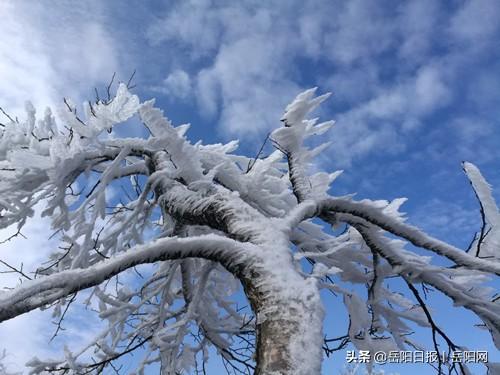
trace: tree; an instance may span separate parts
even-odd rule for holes
[[[357,350],[382,351],[405,350],[423,347],[409,337],[413,325],[430,328],[434,349],[443,341],[450,352],[464,348],[457,345],[436,325],[420,291],[432,287],[477,315],[491,334],[495,345],[500,349],[500,306],[485,284],[500,275],[500,216],[489,186],[475,166],[464,162],[464,170],[479,200],[484,223],[467,252],[436,239],[408,224],[399,209],[404,199],[389,201],[354,200],[352,196],[336,197],[329,194],[330,186],[340,173],[311,172],[312,159],[329,145],[324,144],[311,150],[307,145],[310,137],[323,134],[333,125],[332,121],[318,123],[305,117],[329,96],[315,96],[315,88],[301,93],[285,110],[281,126],[268,136],[276,150],[267,156],[248,157],[235,154],[237,143],[204,145],[190,143],[185,136],[188,125],[174,127],[152,101],[142,102],[122,83],[114,96],[85,103],[83,119],[70,101],[65,99],[58,125],[49,110],[37,122],[34,108],[28,104],[26,122],[11,119],[1,127],[0,150],[0,228],[16,225],[19,232],[38,207],[51,219],[54,232],[62,243],[47,263],[30,274],[13,265],[3,264],[24,279],[15,289],[0,291],[0,323],[38,308],[53,307],[58,329],[78,293],[85,293],[85,303],[98,309],[99,316],[107,322],[107,328],[80,353],[67,349],[58,360],[33,359],[27,364],[34,373],[90,373],[103,371],[131,352],[140,352],[141,360],[136,371],[141,374],[148,365],[157,363],[166,375],[199,369],[212,345],[221,356],[229,371],[262,374],[320,374],[323,355],[344,347],[350,342]],[[324,337],[322,325],[325,312],[319,294],[323,287],[342,297],[351,320],[345,335],[337,338]],[[148,138],[121,138],[116,129],[125,124],[146,127]],[[435,370],[468,374],[466,364],[439,359]],[[229,299],[241,283],[252,310],[241,310]],[[389,289],[383,280],[398,278],[406,284],[409,297]],[[366,298],[345,286],[352,284],[366,286]],[[418,255],[408,244],[430,251],[434,258]],[[441,266],[430,263],[437,256],[445,258],[453,265]],[[135,267],[148,264],[147,273],[140,273]],[[127,284],[119,281],[127,273]]]

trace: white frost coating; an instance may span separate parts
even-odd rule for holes
[[[500,275],[500,262],[482,256],[497,254],[498,214],[490,189],[477,168],[467,162],[463,166],[481,203],[486,224],[474,247],[481,248],[479,257],[431,237],[406,223],[407,218],[399,209],[406,199],[353,201],[353,195],[335,198],[329,194],[332,183],[342,172],[313,171],[314,157],[330,145],[326,142],[311,150],[308,139],[326,132],[334,124],[306,118],[329,94],[315,97],[315,88],[300,94],[285,110],[282,127],[273,131],[269,138],[277,150],[262,158],[235,154],[239,142],[212,145],[192,144],[185,136],[190,125],[174,126],[150,100],[142,103],[122,84],[113,99],[85,104],[82,116],[70,100],[65,100],[57,122],[48,109],[39,120],[32,105],[26,104],[27,120],[7,123],[0,130],[0,228],[13,226],[20,231],[34,213],[36,204],[43,204],[42,216],[49,216],[60,245],[37,270],[18,270],[23,283],[11,291],[0,291],[0,320],[11,319],[23,313],[53,304],[53,319],[63,319],[79,290],[90,288],[86,305],[96,310],[107,326],[80,350],[67,347],[56,360],[35,358],[28,363],[32,373],[44,373],[70,367],[74,373],[107,372],[126,347],[137,355],[135,374],[142,374],[150,364],[158,363],[163,374],[189,373],[212,352],[220,353],[228,364],[246,372],[257,371],[262,374],[320,374],[324,346],[329,353],[328,331],[322,328],[324,313],[319,291],[323,287],[342,295],[351,323],[342,341],[361,350],[381,351],[426,348],[409,336],[413,326],[430,327],[431,323],[425,309],[411,292],[407,296],[391,289],[389,280],[399,277],[417,289],[419,283],[427,283],[482,319],[497,346],[500,342],[500,304],[492,300],[491,279]],[[135,115],[149,132],[148,139],[119,137],[114,129]],[[243,283],[253,310],[236,305],[233,297]],[[436,256],[446,256],[456,267],[446,268],[432,264]],[[408,242],[432,252],[425,257],[407,249]],[[248,349],[241,351],[241,339],[248,343]],[[358,290],[366,286],[366,299]],[[91,352],[95,362],[84,360]],[[301,267],[306,259],[313,267]]]
[[[21,311],[27,312],[52,302],[69,293],[73,293],[82,289],[97,285],[115,275],[129,268],[137,265],[175,258],[184,257],[200,257],[209,258],[220,252],[229,261],[233,258],[245,258],[244,252],[237,247],[243,246],[229,239],[212,234],[203,236],[190,238],[164,238],[154,241],[147,245],[140,245],[131,251],[104,261],[90,267],[64,271],[34,280],[27,281],[12,291],[0,294],[0,322],[15,316]]]
[[[345,220],[355,225],[363,224],[357,227],[366,241],[384,257],[393,266],[395,271],[407,280],[424,282],[451,298],[456,306],[462,306],[472,311],[481,318],[490,332],[496,346],[500,349],[500,305],[490,298],[491,290],[480,285],[491,279],[474,270],[452,269],[445,269],[424,263],[415,255],[404,250],[401,242],[387,239],[379,234],[380,230],[370,227],[365,221],[347,216]]]
[[[483,207],[485,214],[490,225],[496,224],[500,220],[499,215],[498,208],[493,198],[491,185],[487,183],[478,168],[473,164],[468,162],[464,162],[463,165],[464,170],[472,185]]]
[[[327,121],[316,125],[317,119],[308,120],[304,117],[312,111],[331,95],[329,93],[318,97],[314,97],[316,88],[305,91],[298,95],[292,103],[288,105],[281,120],[285,126],[272,132],[271,138],[278,148],[287,156],[289,167],[290,180],[291,180],[294,193],[298,200],[303,200],[305,196],[314,197],[319,197],[324,196],[329,188],[330,183],[342,172],[335,172],[334,174],[326,175],[320,172],[309,177],[309,168],[313,158],[321,152],[330,146],[329,142],[324,143],[311,150],[304,144],[305,140],[313,135],[320,135],[327,131],[334,125],[334,121]]]
[[[169,159],[172,165],[170,168],[175,175],[183,178],[190,182],[198,181],[203,178],[201,164],[195,147],[185,140],[183,136],[184,132],[187,128],[183,127],[179,130],[175,129],[169,120],[163,117],[163,111],[153,107],[154,101],[152,100],[141,105],[139,109],[139,115],[144,123],[153,134],[161,137],[164,141],[163,145],[167,151]]]
[[[283,321],[288,322],[289,326],[283,325],[281,329],[289,338],[288,349],[290,359],[292,363],[293,374],[302,375],[319,374],[321,370],[322,348],[322,324],[324,313],[315,277],[305,278],[296,272],[289,253],[279,251],[280,246],[287,244],[281,241],[278,236],[272,248],[262,248],[262,252],[259,257],[254,258],[262,269],[262,273],[255,285],[265,296],[266,303],[258,312],[256,324],[261,324],[270,320],[278,320],[281,325]],[[271,250],[275,254],[271,256],[267,255]],[[271,336],[269,340],[274,341]]]
[[[306,90],[297,96],[293,102],[286,107],[285,112],[281,120],[287,125],[292,126],[292,124],[300,123],[304,120],[306,115],[317,107],[331,95],[331,93],[328,93],[315,98],[314,96],[316,91],[317,91],[317,87]],[[321,130],[321,134],[327,130],[327,129],[321,127],[317,130]]]
[[[476,236],[476,240],[473,244],[474,254],[483,257],[492,257],[500,259],[500,214],[496,203],[492,194],[492,188],[486,181],[477,167],[471,163],[463,162],[463,168],[472,185],[481,206],[482,213],[483,217],[484,225],[480,233]]]
[[[370,329],[372,326],[372,316],[369,312],[366,304],[356,293],[344,294],[344,303],[346,304],[350,320],[350,324],[348,332],[351,341],[358,351],[359,350],[370,351],[370,353],[374,353],[380,351],[387,353],[392,350],[398,350],[398,347],[392,338],[373,338],[370,334]],[[368,368],[371,370],[372,362],[370,361]]]
[[[366,204],[366,202],[357,202],[334,198],[327,198],[320,205],[323,209],[352,214],[360,217],[388,231],[406,239],[415,245],[437,253],[446,257],[457,264],[484,271],[500,275],[500,262],[482,259],[472,256],[461,250],[440,240],[435,239],[413,226],[404,223],[400,220],[386,214],[382,211],[377,209],[374,205]]]
[[[111,125],[115,123],[123,122],[127,120],[136,113],[140,105],[138,97],[130,93],[124,83],[120,83],[115,98],[107,105],[99,105],[94,108],[95,118],[99,119],[104,118],[104,123],[108,123]]]

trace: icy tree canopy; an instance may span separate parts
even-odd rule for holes
[[[122,83],[113,98],[84,103],[83,111],[66,99],[55,117],[49,109],[40,117],[28,103],[25,121],[10,120],[0,126],[0,228],[15,226],[19,232],[38,209],[51,220],[53,232],[61,244],[37,270],[21,270],[15,265],[8,265],[23,281],[14,289],[0,291],[0,323],[39,308],[52,308],[54,321],[61,327],[71,304],[85,304],[106,322],[106,328],[80,350],[69,347],[56,358],[35,357],[26,365],[32,373],[101,373],[135,352],[136,374],[142,374],[150,366],[159,366],[164,374],[200,372],[210,353],[220,355],[229,372],[269,374],[320,374],[323,356],[350,345],[357,350],[381,351],[408,350],[437,346],[439,342],[450,351],[466,347],[454,342],[437,326],[421,292],[421,286],[439,291],[455,304],[476,314],[480,326],[488,330],[496,347],[500,349],[500,304],[489,284],[500,275],[500,215],[489,186],[477,167],[467,162],[462,166],[479,200],[483,221],[481,230],[467,252],[436,239],[409,224],[400,209],[405,200],[355,200],[353,196],[333,197],[329,188],[342,171],[328,173],[312,168],[315,156],[328,149],[327,143],[311,149],[310,137],[320,139],[334,124],[306,118],[328,95],[316,96],[315,88],[299,94],[285,110],[281,125],[268,136],[275,150],[266,156],[249,157],[237,154],[238,143],[214,144],[191,143],[186,136],[189,125],[174,126],[152,100],[143,102]],[[319,290],[328,289],[343,301],[351,322],[341,338],[328,338],[323,327],[324,315],[338,313],[324,309]],[[150,136],[143,138],[120,137],[120,126],[144,126]],[[440,360],[435,370],[469,374],[466,364]],[[433,338],[428,344],[416,342],[410,334],[417,326],[428,328]],[[246,309],[234,302],[234,296],[242,286],[250,306]],[[407,295],[391,289],[386,281],[398,278],[407,289]],[[426,257],[415,253],[414,246],[429,251]],[[434,259],[445,258],[451,266],[438,265]],[[0,359],[0,372],[7,371]]]

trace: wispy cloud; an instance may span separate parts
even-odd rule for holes
[[[24,100],[30,100],[40,109],[48,105],[59,105],[62,101],[62,95],[72,96],[77,102],[88,97],[84,93],[90,93],[93,87],[108,81],[114,71],[119,71],[117,44],[112,33],[99,18],[100,4],[96,1],[91,1],[84,4],[60,4],[55,7],[44,1],[34,3],[21,1],[5,1],[0,4],[0,10],[2,14],[0,50],[0,106],[21,117]]]
[[[449,238],[451,243],[461,245],[472,239],[474,235],[480,228],[479,219],[480,215],[479,208],[471,209],[464,208],[465,204],[463,202],[452,203],[439,199],[432,198],[424,204],[420,206],[412,216],[412,223],[418,226],[428,233],[441,238]]]
[[[0,25],[0,82],[0,105],[13,116],[24,117],[24,101],[31,100],[40,112],[46,106],[59,106],[64,95],[70,96],[77,102],[87,98],[93,87],[108,81],[114,71],[121,72],[118,62],[120,44],[116,42],[106,23],[99,14],[102,8],[96,0],[83,4],[77,3],[54,6],[52,2],[5,1],[0,3],[2,18]],[[51,345],[47,344],[54,329],[50,311],[36,311],[0,324],[0,350],[6,348],[8,355],[5,361],[11,371],[22,371],[25,363],[35,355],[42,357],[55,357],[61,353],[61,341],[55,340]],[[57,246],[57,241],[47,241],[51,232],[50,221],[36,216],[30,220],[23,230],[26,239],[19,236],[0,246],[0,259],[17,267],[23,266],[23,270],[27,273],[36,269]],[[66,325],[65,342],[80,346],[95,330],[96,322],[90,318],[91,328],[85,332],[75,329],[75,324],[68,321]],[[14,287],[19,281],[19,275],[1,273],[0,278],[0,287]],[[7,238],[15,228],[0,231],[0,240]],[[6,122],[7,118],[0,118],[0,122]],[[2,264],[1,271],[8,270]],[[72,320],[79,318],[77,313]]]
[[[484,50],[497,35],[500,13],[495,1],[471,1],[447,7],[432,1],[413,1],[395,4],[389,1],[375,4],[365,0],[333,3],[310,0],[285,6],[279,2],[260,4],[249,2],[231,2],[185,1],[177,3],[164,11],[166,15],[149,27],[149,41],[156,46],[171,46],[183,62],[183,67],[193,79],[193,87],[201,113],[212,120],[217,119],[224,134],[260,137],[277,124],[283,105],[300,89],[317,84],[324,90],[333,90],[338,101],[326,114],[337,118],[337,129],[332,137],[342,156],[338,163],[345,165],[377,148],[386,148],[392,152],[405,150],[409,131],[418,129],[422,133],[428,125],[422,126],[429,117],[457,109],[462,110],[459,102],[476,79],[463,73],[480,66],[482,71],[493,72],[493,67],[484,68]],[[445,124],[450,121],[449,114],[439,119]]]
[[[457,39],[464,42],[482,45],[491,41],[500,28],[500,5],[497,1],[491,0],[479,0],[475,1],[466,1],[462,7],[454,14],[451,20],[449,30]]]
[[[152,92],[158,92],[167,95],[172,98],[186,99],[190,97],[192,93],[192,85],[191,78],[184,70],[178,69],[168,75],[163,81],[161,85],[156,85],[151,87]]]

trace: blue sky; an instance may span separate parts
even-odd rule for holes
[[[490,0],[436,2],[432,0],[398,1],[239,1],[106,1],[67,2],[7,0],[0,2],[1,25],[0,56],[0,105],[21,118],[24,101],[30,99],[41,112],[45,105],[60,106],[63,97],[71,97],[76,103],[92,97],[94,87],[104,87],[114,72],[125,81],[136,68],[136,91],[143,100],[154,96],[174,123],[192,122],[190,136],[193,141],[218,142],[237,138],[241,140],[240,153],[254,154],[269,131],[277,126],[285,105],[302,90],[317,86],[320,93],[332,91],[333,95],[317,114],[324,119],[336,119],[336,125],[329,135],[334,145],[318,159],[318,168],[346,170],[334,187],[334,194],[357,192],[360,198],[410,198],[404,207],[412,223],[451,243],[465,247],[481,224],[478,207],[460,164],[463,159],[475,163],[500,194],[499,143],[500,137],[500,1]],[[451,333],[467,342],[473,333],[472,328],[457,330],[464,325],[461,313],[449,309],[446,301],[438,300],[437,321],[450,324]],[[39,220],[30,239],[42,238],[45,222]],[[0,328],[0,341],[23,324]],[[29,250],[30,246],[24,242],[8,246]],[[37,256],[27,255],[26,262],[34,262]],[[1,255],[10,249],[0,248]]]

